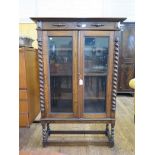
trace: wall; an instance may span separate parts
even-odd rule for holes
[[[20,23],[19,26],[19,34],[20,36],[24,36],[32,38],[34,41],[32,45],[35,49],[36,48],[38,47],[37,44],[37,37],[36,24],[32,23]]]
[[[27,22],[32,22],[29,17],[37,16],[58,17],[108,17],[128,17],[127,21],[135,21],[134,8],[134,0],[19,0],[20,23]]]
[[[20,20],[19,18],[20,35],[26,35],[34,39],[35,41],[33,44],[34,47],[37,48],[36,37],[37,37],[36,30],[35,31],[36,26],[29,17],[82,17],[127,17],[127,21],[135,21],[134,8],[134,0],[19,0],[19,13]]]

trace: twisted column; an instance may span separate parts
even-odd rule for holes
[[[116,125],[112,124],[111,125],[111,130],[110,143],[110,147],[113,147],[114,145],[114,126]]]
[[[42,122],[41,124],[42,126],[42,142],[43,146],[45,146],[47,141],[47,136],[46,132],[47,134],[46,127],[46,123]]]
[[[39,70],[39,75],[40,89],[40,106],[41,112],[44,112],[45,110],[45,100],[44,85],[44,75],[43,62],[43,58],[42,43],[42,38],[41,37],[42,36],[38,37],[38,56]]]
[[[117,87],[118,73],[118,67],[119,53],[119,41],[118,37],[116,37],[115,41],[115,45],[114,52],[115,50],[114,57],[114,63],[113,74],[113,78],[112,85],[113,83],[112,90],[112,111],[115,111],[116,109],[116,101],[117,91]]]

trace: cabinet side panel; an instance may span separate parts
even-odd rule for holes
[[[41,116],[42,118],[45,117],[45,90],[44,75],[44,66],[43,51],[43,44],[42,35],[42,31],[39,30],[37,31],[38,35],[38,60],[39,76],[39,88],[40,104]]]
[[[108,65],[108,69],[107,84],[106,99],[106,103],[107,107],[106,109],[107,113],[106,117],[110,117],[111,111],[111,107],[112,91],[112,82],[113,68],[113,64],[114,48],[114,37],[113,39],[114,32],[112,32],[108,35],[110,36],[109,49]]]
[[[49,101],[50,97],[49,85],[50,87],[49,79],[50,81],[49,74],[49,67],[48,52],[48,44],[47,35],[47,31],[43,31],[42,34],[42,38],[43,38],[42,42],[42,46],[43,52],[42,50],[43,56],[43,70],[44,86],[44,98],[45,102],[44,105],[45,107],[44,116],[47,117],[50,107],[50,99]]]

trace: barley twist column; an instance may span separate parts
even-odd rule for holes
[[[118,37],[116,37],[115,41],[115,45],[114,52],[115,50],[114,57],[114,61],[113,76],[113,80],[112,85],[113,83],[112,90],[112,111],[115,111],[116,109],[116,101],[117,91],[117,87],[118,73],[118,67],[119,53],[119,41]]]

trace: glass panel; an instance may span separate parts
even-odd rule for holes
[[[72,97],[72,37],[52,37],[52,36],[48,38],[49,57],[50,75],[50,86],[51,106],[51,112],[57,112],[62,113],[69,112],[73,112]]]
[[[85,37],[84,57],[84,66],[85,64],[84,71],[84,87],[85,85],[84,94],[84,112],[87,113],[104,113],[106,110],[106,102],[105,104],[106,98],[106,88],[107,70],[107,66],[109,42],[109,37]]]

